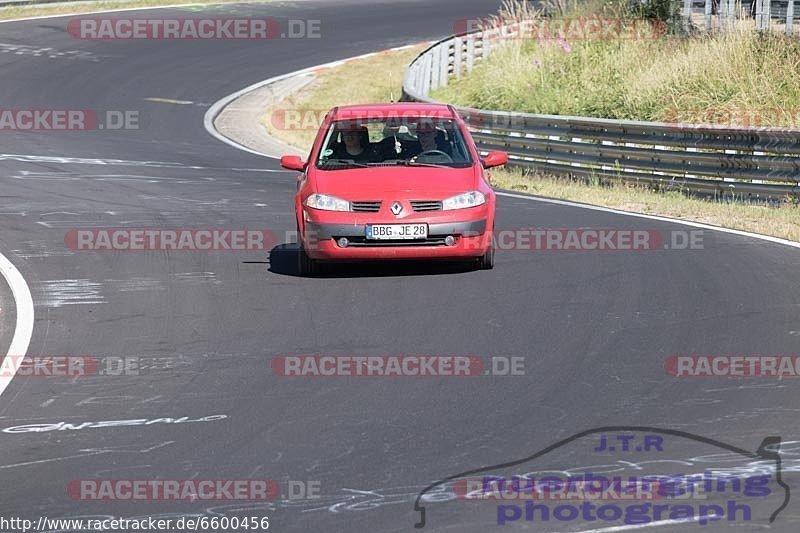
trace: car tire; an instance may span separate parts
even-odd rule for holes
[[[301,276],[306,277],[316,277],[319,273],[319,263],[308,256],[302,244],[303,243],[298,243],[298,271]]]
[[[493,245],[490,245],[485,254],[478,259],[477,263],[478,269],[483,270],[489,270],[493,269],[494,265],[494,260],[495,250]]]

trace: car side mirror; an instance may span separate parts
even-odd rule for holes
[[[498,151],[493,151],[488,153],[486,157],[482,159],[483,166],[487,169],[504,165],[508,163],[508,155],[506,152]]]
[[[299,156],[295,155],[286,155],[281,157],[280,162],[280,166],[286,169],[291,170],[302,172],[304,171],[306,166],[306,162]]]

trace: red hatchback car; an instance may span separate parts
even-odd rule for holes
[[[316,275],[320,261],[355,261],[409,259],[471,260],[478,268],[491,269],[494,263],[493,231],[496,197],[485,175],[485,169],[508,163],[506,152],[491,152],[482,159],[466,126],[452,106],[409,103],[394,103],[336,107],[327,114],[319,131],[307,162],[296,156],[282,156],[281,166],[300,172],[295,203],[299,245],[298,268],[302,275]]]

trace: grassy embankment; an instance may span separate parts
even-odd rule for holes
[[[800,120],[800,40],[769,32],[762,36],[751,30],[742,29],[688,38],[663,34],[657,30],[640,32],[639,38],[615,39],[599,34],[600,38],[574,39],[508,39],[496,42],[489,59],[479,64],[470,75],[451,82],[448,87],[436,90],[432,96],[440,100],[484,109],[650,121],[681,119],[748,117],[751,111],[760,126],[800,126],[795,121]],[[594,16],[642,21],[619,5],[619,0],[594,0],[589,4],[568,12],[562,18]]]

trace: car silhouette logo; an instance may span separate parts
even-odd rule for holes
[[[396,201],[391,205],[390,209],[392,213],[396,216],[400,215],[403,209],[403,207],[401,203],[397,201]]]
[[[620,512],[608,522],[619,521],[629,524],[627,513],[645,512],[658,507],[645,501],[660,499],[666,504],[677,500],[680,511],[673,518],[680,519],[680,513],[692,508],[695,497],[705,509],[714,509],[712,518],[706,510],[696,514],[700,524],[726,516],[729,521],[736,520],[735,513],[726,511],[719,503],[741,505],[748,510],[742,519],[773,523],[788,505],[790,498],[790,487],[782,478],[781,436],[765,436],[755,452],[710,438],[682,431],[648,426],[604,426],[581,431],[542,448],[524,458],[466,470],[428,485],[416,497],[414,508],[419,514],[415,529],[425,528],[427,505],[449,505],[453,502],[482,500],[494,503],[497,523],[503,525],[514,522],[545,525],[549,518],[549,506],[563,510],[579,501],[588,501],[598,494],[598,482],[603,490],[613,487],[619,491],[600,494],[605,507]],[[697,478],[698,470],[703,470],[701,489],[688,488],[689,478]],[[593,457],[600,460],[593,466],[581,466],[576,462]],[[637,491],[634,499],[629,498],[632,485]],[[568,520],[577,520],[580,513],[575,511]],[[655,458],[647,453],[654,449],[659,453]],[[535,501],[539,510],[529,512]]]

